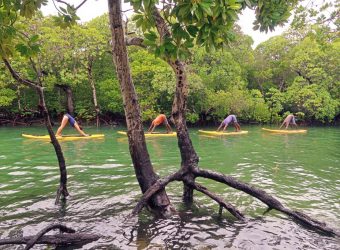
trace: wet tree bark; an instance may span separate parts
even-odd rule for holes
[[[17,238],[5,239],[0,239],[0,245],[26,244],[25,250],[31,249],[35,244],[51,244],[59,246],[77,245],[81,245],[86,244],[90,242],[98,240],[100,236],[95,234],[75,233],[75,230],[72,229],[60,224],[54,224],[49,226],[48,226],[39,232],[37,235]],[[46,235],[44,234],[54,229],[59,229],[61,232],[69,234]]]
[[[19,113],[21,113],[22,110],[21,105],[21,95],[20,86],[18,85],[16,86],[17,88],[16,94],[17,98],[17,104]]]
[[[58,160],[60,173],[60,183],[59,187],[57,191],[55,203],[58,203],[61,196],[65,199],[69,194],[67,188],[67,173],[65,159],[60,145],[53,131],[50,119],[46,105],[44,97],[43,87],[39,85],[40,84],[26,79],[21,78],[19,74],[14,70],[8,60],[3,58],[4,63],[9,70],[13,78],[19,83],[27,86],[35,90],[39,97],[39,108],[44,118],[45,125],[47,129]]]
[[[188,89],[188,83],[187,76],[185,68],[184,63],[179,60],[174,60],[166,59],[167,63],[171,66],[176,76],[176,88],[175,95],[172,107],[172,118],[177,130],[178,144],[180,150],[181,156],[181,168],[186,174],[184,177],[184,181],[183,200],[186,202],[193,202],[193,188],[191,185],[187,185],[187,183],[194,183],[195,177],[191,172],[198,167],[199,158],[195,151],[190,138],[186,124],[186,120],[185,113],[187,101]],[[161,38],[164,38],[170,36],[170,33],[166,24],[164,20],[156,8],[155,7],[153,14],[158,32]]]
[[[93,65],[93,58],[91,57],[88,58],[88,63],[87,67],[88,77],[92,91],[93,102],[95,110],[96,116],[96,124],[97,128],[98,128],[100,124],[99,115],[100,109],[98,105],[96,90],[95,81],[94,81],[92,69]]]
[[[134,86],[132,82],[124,35],[123,24],[121,14],[121,0],[108,0],[110,27],[112,35],[112,51],[118,77],[122,94],[128,132],[129,148],[137,179],[139,183],[142,193],[145,193],[159,178],[154,171],[150,159],[146,146],[144,133],[141,118],[139,105]],[[154,195],[148,203],[154,212],[165,215],[171,211],[171,205],[164,189],[162,189]]]

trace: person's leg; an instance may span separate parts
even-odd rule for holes
[[[279,128],[280,130],[282,128],[285,123],[284,121]]]
[[[56,133],[56,136],[61,136],[61,133],[65,126],[67,125],[69,117],[68,119],[68,117],[64,115],[62,120],[61,124]]]
[[[236,124],[237,123],[233,123],[234,129],[235,127],[235,132],[238,132],[238,128]]]
[[[225,131],[228,126],[228,123],[226,123],[223,129],[223,133]]]
[[[152,127],[150,133],[153,133],[154,129],[160,124],[156,124],[154,121],[152,124]]]
[[[296,129],[298,127],[296,123],[295,117],[293,117],[292,120],[291,124],[295,126]]]
[[[235,124],[237,128],[237,132],[241,130],[241,128],[238,122],[235,123]]]

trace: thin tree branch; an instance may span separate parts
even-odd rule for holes
[[[243,214],[239,211],[232,205],[223,201],[224,200],[208,190],[207,189],[207,188],[197,183],[190,183],[192,184],[188,184],[198,191],[201,192],[217,202],[220,206],[220,208],[224,207],[225,208],[233,215],[237,218],[241,220],[244,220],[245,218]],[[219,213],[221,214],[221,209]]]
[[[2,58],[6,66],[10,72],[14,79],[20,83],[33,88],[34,89],[39,90],[40,88],[39,84],[35,82],[31,81],[27,79],[23,79],[13,68],[8,60],[4,58]]]
[[[87,0],[84,0],[83,2],[78,5],[75,9],[76,10],[78,10],[81,6],[87,2]]]

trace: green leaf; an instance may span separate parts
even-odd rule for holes
[[[22,56],[28,56],[29,54],[29,49],[25,44],[19,43],[21,44],[17,44],[15,47],[17,51],[19,51]]]
[[[34,43],[34,42],[38,41],[39,37],[39,35],[32,35],[29,40],[30,40],[30,43]]]
[[[211,7],[211,4],[209,3],[204,2],[200,2],[199,5],[204,12],[210,16],[213,16],[213,13],[210,7]]]
[[[154,41],[149,41],[151,40],[144,39],[143,42],[144,45],[147,46],[153,47],[157,45],[156,44]]]
[[[144,34],[145,38],[146,38],[151,41],[155,41],[157,38],[157,36],[155,32],[151,31],[148,33],[146,33]]]
[[[192,25],[188,25],[190,26],[186,26],[188,27],[186,28],[189,34],[193,37],[195,37],[197,33],[199,30],[196,26]]]

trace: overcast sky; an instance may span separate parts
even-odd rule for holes
[[[268,39],[273,36],[280,35],[287,27],[281,28],[283,27],[277,27],[274,32],[270,32],[266,33],[252,30],[253,25],[252,24],[255,19],[255,14],[249,9],[243,10],[243,12],[238,23],[241,27],[242,31],[246,34],[252,37],[254,41],[253,47],[255,47],[260,43]],[[107,0],[89,0],[77,11],[78,15],[83,22],[89,21],[95,17],[107,12],[108,11]],[[52,14],[56,14],[57,12],[51,0],[48,5],[42,8],[44,15]],[[131,9],[130,5],[123,3],[123,9],[126,10]],[[83,1],[76,0],[78,1],[70,1],[68,2],[79,3]]]

